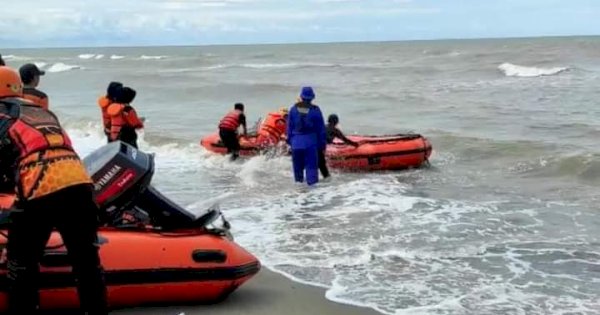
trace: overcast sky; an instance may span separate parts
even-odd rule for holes
[[[3,16],[0,20],[0,47],[180,45],[248,43],[268,43],[393,40],[495,37],[518,37],[560,35],[600,35],[600,0],[100,0],[35,0],[31,1],[2,1]]]

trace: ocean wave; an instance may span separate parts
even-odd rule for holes
[[[104,54],[81,54],[77,56],[79,57],[77,58],[86,60],[93,59],[98,60],[104,58]]]
[[[563,299],[580,300],[591,303],[590,308],[598,304],[591,298],[579,298],[578,293],[588,290],[564,291],[558,281],[543,282],[562,294],[561,299],[543,295],[545,288],[518,284],[535,274],[535,281],[565,277],[578,282],[583,281],[587,275],[552,264],[571,250],[572,244],[548,243],[549,248],[557,248],[551,252],[545,247],[521,246],[521,239],[542,228],[544,223],[537,208],[525,209],[518,207],[510,209],[501,202],[469,202],[412,197],[407,194],[408,186],[399,184],[386,176],[364,176],[358,180],[338,179],[341,175],[329,183],[299,192],[287,192],[285,188],[278,190],[278,196],[262,196],[259,201],[248,197],[228,211],[237,241],[258,256],[264,264],[296,281],[329,287],[326,298],[339,302],[370,307],[386,314],[459,314],[470,313],[479,308],[484,309],[486,314],[505,314],[515,310],[528,309],[543,296],[543,302],[532,309],[531,314],[547,314],[547,308],[568,310],[568,303]],[[585,259],[585,264],[593,265],[595,257]]]
[[[117,60],[125,58],[124,56],[118,55],[111,55],[110,58],[112,60]]]
[[[95,54],[81,54],[77,57],[80,59],[91,59],[95,57],[97,55]]]
[[[392,67],[389,63],[346,63],[348,64],[340,63],[244,63],[240,64],[217,64],[203,67],[202,70],[213,70],[220,69],[239,68],[256,69],[260,70],[265,69],[265,70],[272,69],[291,69],[314,68],[335,68],[376,69],[380,69]]]
[[[567,67],[561,67],[543,68],[522,66],[509,63],[503,63],[497,67],[507,76],[522,77],[532,77],[547,76],[556,75],[562,72],[567,71],[571,68]]]
[[[167,56],[161,55],[141,55],[140,58],[142,60],[159,60],[167,58]]]
[[[246,63],[242,64],[236,65],[231,65],[231,67],[238,67],[254,69],[293,69],[297,68],[320,67],[324,68],[329,67],[335,67],[340,65],[329,63]]]
[[[56,73],[69,71],[78,69],[82,69],[84,68],[78,65],[70,65],[59,62],[60,63],[56,63],[49,67],[46,71],[52,73]]]
[[[28,60],[32,58],[24,56],[19,56],[11,54],[9,55],[2,55],[2,58],[6,61],[11,61],[11,60],[15,61]]]
[[[464,162],[469,161],[475,161],[488,160],[490,161],[502,159],[515,159],[527,157],[534,157],[551,152],[557,148],[556,146],[540,142],[525,140],[502,140],[456,135],[448,133],[437,131],[435,136],[429,136],[436,144],[437,150],[441,152],[445,152],[453,155],[456,159]]]
[[[569,178],[591,183],[600,183],[600,154],[586,153],[588,154],[580,154],[565,156],[542,156],[532,161],[527,161],[518,163],[510,167],[509,170],[514,173],[520,174],[526,177],[545,178]]]
[[[45,62],[34,62],[34,63],[37,67],[41,69],[45,67],[48,64]]]
[[[311,64],[289,63],[244,63],[246,64],[237,65],[237,66],[245,68],[258,69],[285,69],[292,68],[307,67],[314,66],[318,67],[327,66],[331,66],[328,64]],[[236,66],[235,64],[234,67]]]

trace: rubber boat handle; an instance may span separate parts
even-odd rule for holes
[[[201,263],[211,263],[209,262],[224,263],[227,259],[227,254],[220,250],[207,250],[197,249],[192,252],[192,258],[194,262]]]

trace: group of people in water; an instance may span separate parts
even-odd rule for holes
[[[320,107],[313,103],[316,96],[312,87],[308,86],[302,88],[296,103],[290,109],[282,108],[272,123],[263,121],[257,135],[258,145],[270,147],[284,140],[289,145],[292,157],[294,180],[299,183],[304,182],[305,178],[308,185],[313,185],[319,181],[319,170],[324,178],[331,177],[326,162],[325,153],[327,144],[331,144],[337,138],[350,145],[357,147],[361,144],[348,139],[338,128],[339,118],[336,114],[330,114],[326,125]],[[228,112],[221,120],[219,124],[219,134],[222,142],[233,160],[239,158],[240,145],[239,136],[247,136],[247,129],[243,103],[237,103],[232,111]],[[239,135],[237,131],[239,127],[243,127],[243,133]]]

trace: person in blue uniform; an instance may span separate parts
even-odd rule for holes
[[[318,182],[319,178],[318,173],[318,152],[325,150],[326,142],[325,122],[320,108],[311,102],[315,99],[315,94],[312,87],[303,87],[301,91],[299,101],[290,108],[287,121],[287,141],[291,148],[294,176],[296,182],[303,182],[305,177],[308,185],[313,185]]]

